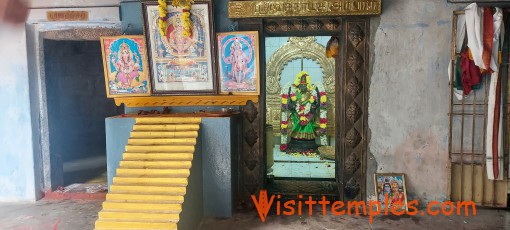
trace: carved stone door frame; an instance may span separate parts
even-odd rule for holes
[[[304,36],[335,35],[339,36],[341,43],[341,51],[335,65],[337,78],[336,91],[336,148],[337,160],[336,175],[338,186],[338,199],[345,200],[366,200],[366,169],[367,141],[366,143],[368,114],[367,107],[368,92],[369,46],[369,18],[361,17],[342,18],[332,17],[331,18],[313,19],[247,19],[239,20],[239,31],[259,31],[260,56],[265,56],[265,36]],[[250,209],[255,206],[251,200],[251,195],[258,194],[259,190],[264,188],[266,167],[265,127],[266,115],[265,111],[266,93],[266,65],[264,60],[260,65],[261,75],[261,92],[258,103],[249,102],[243,109],[243,137],[240,173],[241,180],[239,185],[240,203],[244,208]]]

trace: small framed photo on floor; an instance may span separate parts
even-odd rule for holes
[[[375,192],[377,200],[381,205],[382,210],[386,210],[387,207],[389,212],[393,212],[393,210],[404,213],[408,211],[407,202],[407,198],[405,180],[405,175],[401,173],[375,173],[374,176]]]
[[[108,98],[132,96],[149,96],[151,92],[150,92],[149,69],[148,71],[146,44],[144,36],[111,36],[109,37],[101,37],[101,43],[105,80],[106,92]]]
[[[171,6],[171,1],[168,1],[167,12],[164,18],[165,22],[160,29],[160,14],[157,1],[142,1],[145,31],[146,38],[148,42],[151,77],[153,94],[166,95],[216,94],[216,81],[214,69],[215,64],[214,55],[214,48],[213,37],[214,33],[212,23],[212,5],[211,1],[196,1],[191,5],[189,25],[183,18],[183,8],[179,8]],[[182,31],[186,31],[188,25],[191,29],[191,33],[187,34]]]
[[[260,95],[260,89],[259,50],[258,31],[243,31],[239,32],[217,33],[218,51],[219,92],[221,94],[233,94],[256,95]]]

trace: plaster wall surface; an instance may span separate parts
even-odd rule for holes
[[[35,196],[34,163],[30,109],[29,88],[27,62],[26,34],[24,25],[15,25],[2,24],[0,27],[0,39],[3,44],[0,49],[0,67],[2,74],[0,74],[0,117],[0,161],[0,191],[0,202],[11,201],[33,201]]]
[[[25,0],[26,4],[27,2],[31,8],[41,8],[64,7],[90,7],[95,6],[93,7],[102,6],[117,6],[120,4],[120,0]]]
[[[373,173],[405,173],[408,196],[408,200],[417,199],[423,203],[435,200],[444,200],[448,198],[448,179],[449,175],[448,164],[448,122],[449,100],[448,67],[450,55],[453,11],[464,8],[465,4],[450,4],[442,0],[393,0],[383,2],[383,13],[380,17],[371,19],[371,71],[369,97],[369,129],[367,187],[369,196],[374,194],[374,184]]]

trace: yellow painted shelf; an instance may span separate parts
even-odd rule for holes
[[[138,97],[119,97],[114,99],[117,106],[123,104],[127,107],[149,107],[172,106],[243,106],[247,104],[247,102],[251,100],[252,102],[257,103],[259,99],[259,96],[245,95],[201,95],[199,96],[160,96]]]

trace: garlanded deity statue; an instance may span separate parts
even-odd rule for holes
[[[327,98],[324,88],[321,83],[311,84],[310,77],[307,72],[303,71],[296,75],[294,84],[282,88],[282,108],[281,131],[281,141],[280,150],[292,153],[300,153],[313,152],[317,150],[316,138],[320,136],[320,141],[321,145],[327,145],[326,127],[327,121]]]
[[[124,87],[131,87],[132,82],[135,78],[139,76],[140,63],[137,55],[133,55],[132,51],[127,43],[124,42],[120,45],[118,53],[113,53],[112,62],[114,66],[117,71],[117,75],[116,76],[120,84]],[[133,56],[135,57],[133,60]]]

